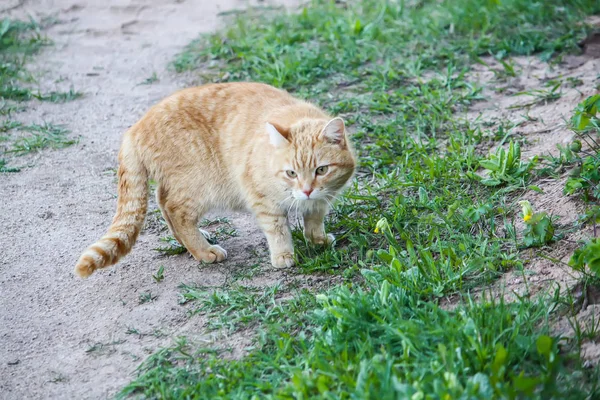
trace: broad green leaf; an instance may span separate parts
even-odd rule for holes
[[[547,357],[551,354],[553,339],[546,335],[542,335],[537,339],[536,343],[536,347],[539,354]]]

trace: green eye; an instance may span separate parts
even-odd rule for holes
[[[321,166],[316,169],[316,175],[322,175],[326,174],[328,170],[328,166]]]
[[[295,178],[297,177],[297,173],[295,171],[291,170],[287,170],[286,172],[287,176],[291,178]]]

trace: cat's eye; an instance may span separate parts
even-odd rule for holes
[[[316,175],[324,175],[326,174],[328,170],[328,166],[321,166],[316,169]]]
[[[297,177],[297,173],[295,171],[291,170],[287,170],[286,172],[287,176],[293,179]]]

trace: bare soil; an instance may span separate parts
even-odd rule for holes
[[[567,146],[575,136],[567,125],[576,105],[589,96],[598,92],[600,64],[600,57],[584,54],[576,56],[566,56],[564,62],[557,64],[550,64],[533,57],[516,57],[512,59],[516,72],[516,77],[498,77],[494,71],[502,70],[501,64],[491,58],[484,59],[488,66],[475,65],[472,80],[484,85],[482,95],[486,100],[472,106],[467,115],[470,120],[479,119],[495,125],[502,121],[510,121],[516,125],[508,130],[505,145],[511,140],[523,142],[521,159],[526,160],[539,155],[559,155],[558,145]],[[588,227],[583,231],[571,233],[555,245],[536,250],[526,250],[521,256],[530,261],[526,266],[525,277],[520,271],[511,271],[503,276],[499,283],[510,291],[514,291],[521,295],[534,293],[550,284],[558,283],[563,290],[577,283],[579,277],[568,266],[557,264],[539,255],[545,255],[567,263],[580,238],[592,235],[592,227]],[[517,193],[512,204],[516,216],[515,221],[518,233],[522,232],[525,226],[520,217],[521,207],[517,204],[517,200],[529,200],[536,212],[543,211],[557,218],[557,224],[566,227],[572,225],[585,208],[585,204],[574,196],[565,196],[563,191],[569,170],[562,170],[558,179],[548,178],[535,182],[542,192],[527,190]],[[561,96],[554,100],[543,100],[540,91],[549,92],[557,81],[563,82],[557,91]]]
[[[54,16],[58,22],[43,32],[55,43],[35,58],[30,68],[38,72],[40,87],[45,91],[74,88],[85,93],[83,98],[64,104],[34,103],[16,118],[29,123],[51,122],[65,125],[80,142],[66,149],[45,152],[16,160],[21,165],[32,165],[18,174],[4,174],[0,180],[1,215],[0,260],[0,399],[98,399],[111,397],[134,377],[135,368],[149,355],[183,333],[206,345],[221,344],[231,346],[239,354],[248,344],[247,337],[205,333],[203,316],[190,316],[187,308],[178,301],[180,283],[220,286],[241,270],[241,265],[260,264],[261,273],[243,283],[247,285],[267,286],[295,279],[284,272],[268,270],[266,242],[252,219],[243,214],[227,215],[239,235],[221,241],[231,257],[226,263],[203,268],[187,254],[165,257],[153,249],[165,244],[158,239],[167,234],[151,215],[133,251],[118,266],[96,273],[86,281],[75,278],[73,268],[81,252],[104,233],[111,221],[116,205],[115,169],[121,134],[155,102],[199,78],[172,74],[167,66],[178,52],[200,33],[214,31],[225,23],[218,13],[259,5],[296,5],[297,1],[91,0],[27,0],[2,2],[2,15],[22,18]],[[157,284],[152,277],[161,264],[165,267],[165,280]],[[157,297],[153,301],[140,304],[140,295],[148,292]],[[154,74],[160,79],[152,84],[140,84]]]
[[[503,66],[492,58],[484,58],[486,65],[475,65],[471,79],[484,87],[482,95],[486,100],[471,107],[466,116],[469,120],[481,119],[496,127],[500,121],[511,121],[517,125],[508,130],[507,144],[509,140],[523,141],[522,158],[526,160],[537,155],[559,155],[558,145],[567,146],[575,137],[568,124],[576,105],[587,97],[600,92],[600,43],[596,43],[597,34],[584,44],[582,54],[566,56],[561,62],[551,64],[534,57],[518,57],[511,59],[516,71],[516,77],[508,77],[502,74]],[[508,271],[490,288],[480,288],[496,296],[505,297],[547,295],[559,289],[564,295],[569,291],[575,300],[575,309],[552,322],[554,333],[565,338],[573,338],[577,327],[596,333],[600,327],[600,296],[592,295],[579,284],[582,277],[567,264],[580,240],[595,236],[593,227],[589,225],[574,231],[570,229],[585,209],[585,204],[575,196],[566,196],[563,192],[569,171],[562,170],[558,179],[551,178],[539,180],[535,183],[543,192],[526,190],[516,195],[511,205],[514,209],[517,232],[520,236],[525,226],[520,217],[520,207],[517,200],[529,200],[536,212],[543,211],[557,218],[556,225],[563,230],[564,236],[560,241],[540,249],[527,249],[520,254],[526,262],[522,271],[514,270]],[[600,363],[600,343],[588,338],[582,343],[581,354],[591,367]],[[542,96],[548,93],[558,81],[562,82],[557,92],[561,96],[556,99],[543,100]],[[592,17],[589,22],[600,28],[600,17]]]

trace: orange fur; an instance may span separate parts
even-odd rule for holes
[[[226,258],[227,252],[218,245],[210,245],[197,228],[198,219],[209,210],[216,208],[252,211],[268,239],[272,264],[277,267],[293,266],[293,247],[287,217],[289,210],[295,208],[303,215],[305,237],[315,243],[324,244],[332,242],[334,237],[325,233],[323,221],[331,202],[351,179],[355,166],[355,159],[341,119],[332,118],[313,105],[296,99],[285,92],[264,84],[250,83],[210,84],[180,91],[151,108],[147,114],[126,132],[119,155],[120,164],[117,212],[106,235],[84,252],[76,265],[75,272],[82,277],[88,277],[97,269],[112,265],[129,252],[139,233],[146,213],[148,188],[147,181],[151,176],[158,184],[157,200],[166,221],[175,238],[184,245],[195,259],[204,262],[219,262]]]

